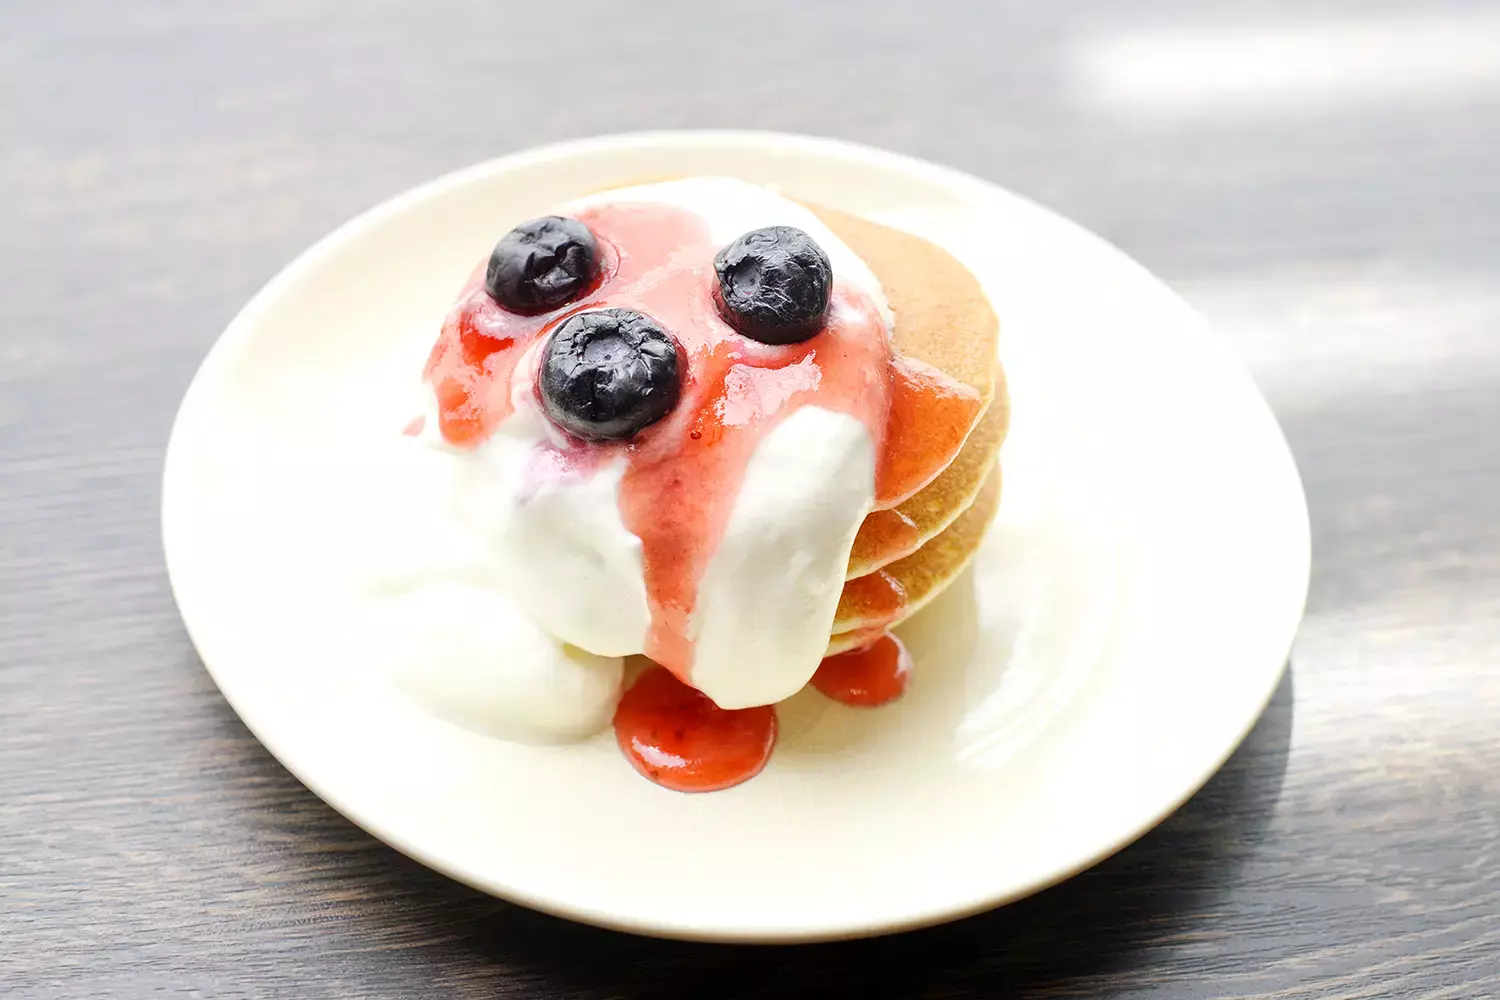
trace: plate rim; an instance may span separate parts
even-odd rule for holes
[[[1309,514],[1302,478],[1283,430],[1252,376],[1224,339],[1182,296],[1112,242],[1033,199],[955,168],[865,144],[821,136],[764,130],[670,129],[616,132],[543,144],[474,163],[414,185],[357,213],[307,246],[273,274],[230,320],[200,361],[174,415],[162,466],[160,532],[169,585],[184,628],[205,669],[240,721],[287,771],[345,819],[411,859],[473,889],[558,918],[647,937],[702,942],[773,945],[858,939],[919,929],[969,917],[1025,898],[1069,879],[1128,847],[1182,807],[1217,774],[1261,718],[1283,679],[1308,596],[1312,559]],[[634,147],[684,148],[702,145],[736,146],[787,151],[799,155],[852,160],[929,180],[968,197],[1011,199],[1025,204],[1099,247],[1169,297],[1193,318],[1200,337],[1248,384],[1288,475],[1285,501],[1294,504],[1296,538],[1287,537],[1288,561],[1298,580],[1296,600],[1288,600],[1279,664],[1249,712],[1242,727],[1224,735],[1222,751],[1171,801],[1143,811],[1147,816],[1075,860],[1019,885],[978,893],[955,904],[914,909],[904,917],[835,928],[797,925],[697,930],[568,902],[473,873],[403,838],[380,823],[365,820],[337,794],[297,769],[242,711],[233,694],[203,652],[203,643],[187,616],[173,564],[169,508],[180,427],[196,396],[241,342],[252,334],[258,314],[300,275],[366,231],[444,191],[534,163]]]

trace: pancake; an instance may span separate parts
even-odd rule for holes
[[[1002,381],[997,355],[999,324],[991,303],[972,272],[942,247],[915,235],[809,202],[802,203],[862,258],[881,283],[895,320],[891,344],[898,354],[925,363],[975,390],[987,404],[994,399]]]
[[[876,572],[846,583],[836,615],[830,652],[853,648],[873,638],[873,633],[902,621],[926,605],[962,572],[976,551],[999,506],[1001,490],[1000,467],[994,464],[972,504],[947,528],[909,556],[896,561]]]
[[[945,529],[973,503],[995,463],[1008,428],[1009,409],[1002,382],[994,400],[966,441],[958,456],[938,478],[915,496],[889,510],[874,512],[865,519],[856,538],[846,579],[867,575],[914,552]]]
[[[956,456],[935,480],[893,509],[872,513],[862,526],[851,554],[848,579],[864,576],[910,554],[946,529],[970,506],[981,489],[1008,430],[1009,406],[1002,369],[997,358],[998,322],[991,304],[972,272],[946,250],[920,237],[812,203],[803,203],[866,262],[881,283],[895,319],[891,342],[897,354],[929,364],[977,391],[988,404]]]

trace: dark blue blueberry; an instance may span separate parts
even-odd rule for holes
[[[715,296],[725,320],[741,334],[767,344],[790,344],[808,340],[822,328],[832,289],[831,265],[826,254],[806,232],[790,226],[773,226],[745,233],[717,254],[713,263],[720,282]]]
[[[626,439],[666,415],[677,404],[680,392],[678,342],[648,316],[628,309],[613,308],[580,313],[569,318],[552,334],[543,359],[539,381],[544,410],[557,425],[585,440]]]
[[[598,272],[598,252],[596,240],[588,228],[575,220],[554,215],[528,221],[516,226],[499,241],[492,252],[486,271],[486,291],[503,307],[515,313],[534,314],[549,311],[574,299],[590,287]]]

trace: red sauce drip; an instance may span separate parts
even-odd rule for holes
[[[424,415],[418,415],[409,422],[402,430],[403,435],[416,437],[421,434],[425,428],[426,423],[426,419]]]
[[[884,565],[910,554],[920,548],[921,536],[918,527],[912,519],[898,510],[893,508],[875,511],[868,515],[860,527],[855,549],[873,563]]]
[[[896,578],[883,570],[878,570],[873,573],[846,582],[842,599],[860,610],[863,628],[887,625],[897,619],[906,606],[907,596],[904,587]]]
[[[481,442],[513,410],[509,396],[510,377],[526,343],[536,335],[552,317],[525,317],[505,312],[484,292],[484,262],[474,270],[445,320],[440,336],[429,357],[425,374],[437,397],[439,428],[444,438],[455,446],[474,446]]]
[[[769,759],[777,737],[777,717],[771,705],[731,711],[719,708],[710,699],[660,667],[653,666],[643,673],[624,695],[616,711],[613,724],[619,746],[636,770],[653,782],[679,792],[707,792],[731,787],[759,774]]]
[[[885,704],[900,697],[906,689],[912,669],[912,660],[903,643],[891,633],[884,633],[872,643],[861,648],[825,658],[812,679],[813,686],[828,698],[848,705],[871,707]]]
[[[982,396],[969,385],[957,382],[939,370],[912,359],[896,358],[891,365],[892,391],[887,423],[876,476],[876,506],[888,509],[915,494],[940,474],[957,454],[984,408]]]

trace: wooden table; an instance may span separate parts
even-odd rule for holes
[[[0,8],[0,909],[0,994],[9,997],[722,997],[863,995],[942,998],[1059,997],[1475,998],[1500,996],[1500,82],[1482,56],[1500,49],[1494,3],[1407,5],[1403,23],[1390,3],[993,2],[525,3],[48,3],[32,0]],[[175,612],[158,551],[158,482],[169,421],[197,362],[234,312],[284,261],[345,218],[432,174],[543,141],[632,128],[714,126],[804,130],[873,143],[952,164],[1032,196],[1104,234],[1166,278],[1235,340],[1280,416],[1306,478],[1316,553],[1311,599],[1287,680],[1245,746],[1201,794],[1137,845],[1059,888],[989,915],[891,940],[758,950],[656,942],[575,926],[490,899],[429,872],[351,826],[297,783],[248,734],[203,672]],[[1316,17],[1325,34],[1293,30]]]

